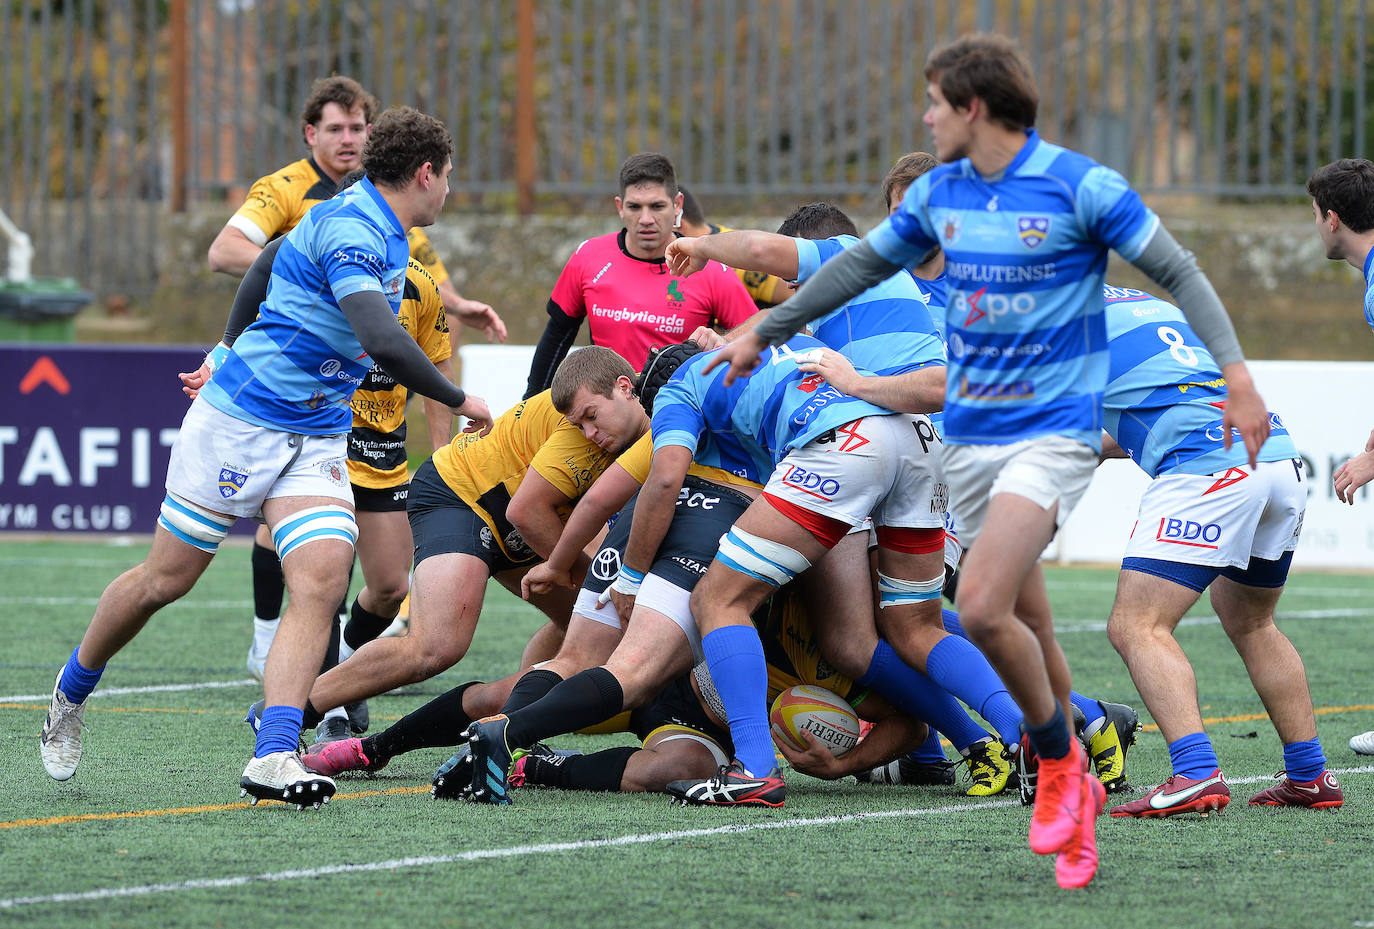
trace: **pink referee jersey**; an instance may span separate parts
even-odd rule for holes
[[[567,262],[552,292],[551,301],[571,318],[589,317],[592,343],[612,348],[638,370],[642,369],[650,348],[683,341],[699,326],[717,324],[729,329],[745,321],[758,310],[734,271],[715,261],[688,279],[671,275],[662,259],[638,259],[624,249],[624,230],[584,241]]]

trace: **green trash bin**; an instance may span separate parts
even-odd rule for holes
[[[55,342],[66,343],[74,341],[76,313],[93,301],[92,295],[84,290],[73,279],[35,279],[24,282],[0,281],[0,342],[38,343],[43,342]]]

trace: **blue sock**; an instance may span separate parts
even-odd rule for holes
[[[1084,732],[1091,734],[1095,733],[1094,724],[1105,719],[1105,713],[1098,701],[1073,691],[1070,695],[1071,703],[1081,711],[1085,718]]]
[[[940,733],[932,726],[929,730],[929,735],[926,741],[907,756],[912,761],[923,764],[942,763],[948,760],[945,754],[940,738]]]
[[[303,722],[303,710],[292,706],[279,705],[264,707],[257,731],[255,757],[262,757],[268,754],[284,751],[296,751]]]
[[[865,674],[856,681],[860,686],[875,689],[890,702],[910,715],[923,720],[948,737],[957,749],[962,750],[974,742],[987,737],[987,733],[971,719],[964,709],[947,690],[903,662],[887,641],[880,639]]]
[[[1002,741],[1009,746],[1018,743],[1023,715],[983,653],[969,641],[948,634],[931,651],[927,659],[927,673],[931,679],[973,709],[993,726]]]
[[[761,642],[753,626],[725,626],[712,631],[703,638],[702,646],[710,674],[727,715],[736,757],[751,776],[766,776],[776,765],[766,702],[768,674]]]
[[[80,664],[77,658],[79,647],[74,648],[61,674],[59,688],[71,703],[82,703],[94,689],[103,674],[104,666],[94,670],[86,668]]]
[[[1070,737],[1062,706],[1057,703],[1055,713],[1047,722],[1039,726],[1032,726],[1027,721],[1027,732],[1031,747],[1040,758],[1060,759],[1069,755],[1071,748]]]
[[[1173,774],[1194,780],[1205,779],[1219,769],[1219,762],[1209,738],[1204,731],[1186,735],[1168,744]]]
[[[1300,783],[1309,783],[1316,780],[1326,768],[1326,760],[1318,738],[1307,741],[1288,743],[1283,746],[1283,752],[1285,772],[1290,780]]]

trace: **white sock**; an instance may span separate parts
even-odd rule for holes
[[[255,617],[253,621],[254,627],[253,651],[257,654],[264,655],[270,650],[280,619],[264,619]]]

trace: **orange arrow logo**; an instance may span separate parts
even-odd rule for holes
[[[19,387],[21,393],[26,395],[31,393],[41,384],[46,383],[61,395],[70,393],[70,384],[52,359],[47,356],[41,356],[34,364],[21,381]]]

